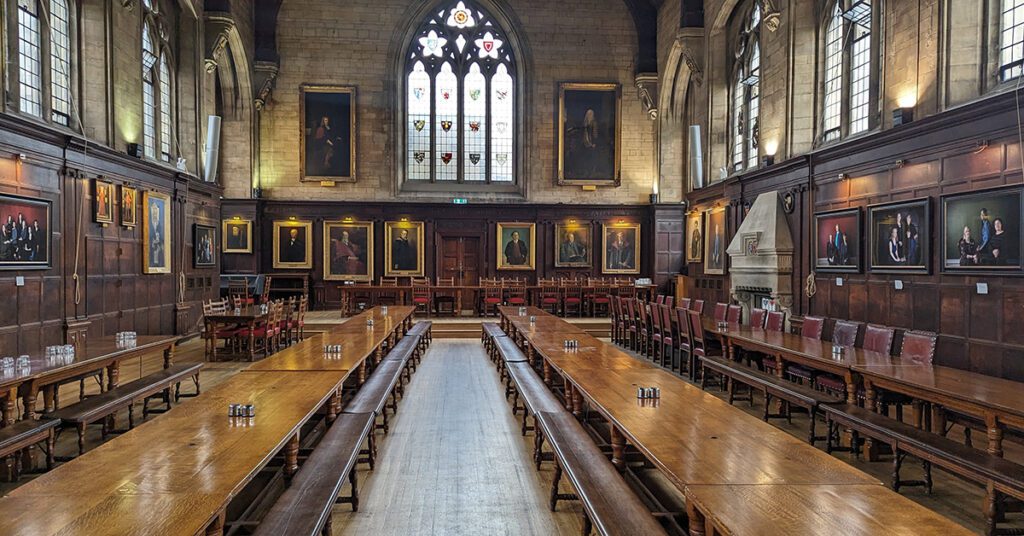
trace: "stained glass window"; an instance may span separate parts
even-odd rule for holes
[[[1000,53],[999,60],[1001,81],[1011,80],[1024,74],[1024,0],[1002,0],[1002,5],[1000,25]]]
[[[871,104],[876,100],[877,70],[877,26],[878,14],[873,11],[871,0],[835,0],[824,23],[823,34],[823,82],[820,139],[825,142],[837,140],[845,136],[867,131],[875,124],[876,107]]]
[[[515,175],[516,107],[515,55],[506,34],[488,12],[473,2],[462,0],[433,11],[419,27],[408,48],[405,71],[405,119],[406,177],[407,181],[450,183],[513,183]]]
[[[21,111],[35,116],[42,117],[42,89],[41,42],[39,12],[37,0],[18,0],[18,51],[19,73],[19,107]]]
[[[756,166],[758,161],[760,52],[759,45],[761,14],[759,4],[754,4],[742,20],[734,50],[734,58],[731,106],[732,158],[732,171],[739,171]]]

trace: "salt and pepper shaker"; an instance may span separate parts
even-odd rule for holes
[[[637,388],[637,399],[660,399],[660,388],[656,387],[643,387],[641,386]]]

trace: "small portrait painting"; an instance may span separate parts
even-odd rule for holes
[[[222,229],[223,253],[252,253],[252,221],[239,219],[222,220]]]
[[[51,203],[45,200],[18,196],[0,194],[0,269],[44,269],[50,267]]]
[[[324,280],[343,280],[369,282],[373,277],[373,222],[326,221],[324,225]]]
[[[356,166],[355,138],[356,134],[356,88],[352,87],[304,85],[300,87],[300,119],[302,123],[300,134],[302,151],[300,176],[302,180],[315,181],[333,181],[354,182]]]
[[[559,184],[594,184],[617,185],[620,179],[620,113],[621,87],[614,83],[561,83],[559,93],[559,153],[558,170]]]
[[[120,215],[121,225],[128,227],[134,227],[137,223],[137,189],[122,185],[120,188],[121,192],[120,201]]]
[[[686,263],[698,263],[702,261],[703,257],[703,236],[704,232],[703,225],[703,215],[699,212],[693,212],[687,216],[686,237]]]
[[[273,268],[294,269],[307,269],[312,268],[312,222],[306,221],[287,220],[287,221],[273,221],[273,247],[274,251]]]
[[[640,268],[641,231],[640,224],[626,223],[606,225],[603,228],[602,246],[603,252],[602,269],[603,273],[616,274],[640,274]]]
[[[859,208],[819,213],[815,215],[815,226],[814,267],[817,272],[860,272],[861,266],[861,242],[860,238],[861,220],[861,213]]]
[[[143,193],[144,216],[143,221],[143,272],[147,274],[160,274],[171,273],[171,237],[169,233],[171,226],[171,200],[167,194],[147,191]]]
[[[536,242],[535,231],[536,223],[503,222],[496,225],[497,244],[497,270],[535,270],[535,250]]]
[[[966,272],[970,271],[1000,273],[1019,271],[1024,267],[1022,256],[1024,245],[1022,241],[1022,217],[1024,213],[1024,187],[1011,187],[942,197],[942,248],[943,270],[949,272]]]
[[[195,224],[193,234],[193,258],[195,267],[209,267],[216,266],[216,261],[215,252],[217,251],[215,246],[216,238],[216,228],[211,226]]]
[[[928,198],[909,201],[868,206],[868,225],[870,256],[870,270],[878,272],[895,272],[928,273],[930,256],[930,203]]]
[[[555,267],[592,267],[592,225],[588,223],[579,224],[570,221],[569,223],[556,223],[555,228]]]
[[[94,180],[94,199],[95,203],[94,212],[94,220],[98,223],[111,223],[114,221],[115,199],[115,188],[114,184],[100,180]]]
[[[385,237],[385,276],[422,276],[424,272],[424,222],[389,221],[384,223]]]
[[[726,212],[724,207],[709,210],[705,212],[705,227],[707,235],[705,241],[704,270],[705,274],[724,275],[726,267],[726,250],[728,246],[726,223]]]

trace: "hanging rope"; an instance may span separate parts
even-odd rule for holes
[[[184,268],[188,259],[184,239],[185,233],[181,233],[181,259],[179,264],[178,287],[178,303],[182,305],[185,301],[185,288],[186,278]],[[180,203],[182,212],[181,219],[183,223],[186,221],[184,212],[185,202]],[[187,200],[189,185],[185,182],[184,200]],[[174,191],[175,195],[175,200],[177,200],[177,184]]]
[[[808,298],[812,298],[816,293],[816,283],[814,273],[812,272],[807,276],[805,286],[805,294]]]
[[[84,224],[82,218],[86,211],[86,196],[84,191],[79,195],[80,201],[79,209],[76,215],[76,223],[75,254],[74,258],[72,279],[74,284],[74,301],[75,305],[79,305],[81,301],[81,285],[80,278],[78,273],[79,269],[80,254],[82,235]],[[83,183],[87,183],[87,179]]]

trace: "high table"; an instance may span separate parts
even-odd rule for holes
[[[284,475],[289,478],[298,468],[299,429],[323,407],[329,419],[339,410],[342,386],[352,371],[362,367],[366,359],[380,355],[380,346],[405,334],[411,322],[413,307],[393,307],[385,314],[375,308],[322,335],[311,337],[253,365],[192,400],[117,437],[18,488],[0,500],[0,534],[78,534],[99,535],[144,534],[222,534],[228,504],[280,450],[284,452]],[[257,411],[255,418],[228,418],[227,407],[231,403],[253,404]],[[322,345],[340,343],[346,355],[341,359],[324,357]],[[366,326],[367,318],[374,318],[374,327]]]
[[[734,500],[739,489],[755,489],[777,498],[772,513],[755,513],[760,523],[768,526],[779,518],[787,519],[814,518],[803,503],[777,501],[797,489],[825,486],[840,486],[844,500],[860,501],[862,497],[880,496],[899,508],[879,513],[875,518],[894,526],[938,527],[940,533],[965,534],[964,528],[884,488],[878,480],[699,389],[671,373],[634,357],[594,337],[575,334],[575,326],[539,310],[527,309],[525,315],[519,315],[519,307],[501,307],[502,324],[525,337],[530,351],[542,358],[546,383],[552,384],[554,372],[562,376],[567,388],[568,405],[578,414],[584,398],[611,423],[612,463],[622,469],[626,442],[633,445],[680,489],[696,497],[687,503],[692,509],[690,534],[704,534],[706,517],[715,518],[716,511],[699,507],[705,489],[733,495],[733,502],[726,510],[744,508]],[[830,523],[805,525],[809,529],[790,533],[843,533],[845,525],[859,525],[861,532],[871,530],[862,513],[838,509]],[[639,387],[661,387],[660,400],[637,400],[635,390]],[[569,337],[580,342],[577,348],[566,349],[563,341]],[[760,534],[742,528],[737,534]],[[890,520],[885,516],[894,517],[898,511],[900,520]]]
[[[246,327],[249,332],[248,357],[251,362],[255,357],[254,351],[255,327],[258,322],[265,322],[269,315],[269,306],[255,304],[242,307],[237,310],[229,309],[221,313],[215,313],[205,314],[203,320],[207,333],[216,333],[218,325],[237,325]],[[212,347],[211,361],[217,361],[217,353],[216,340]]]

